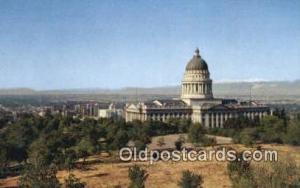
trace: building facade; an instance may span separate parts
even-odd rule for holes
[[[140,102],[136,104],[127,104],[125,110],[125,117],[126,121],[140,120],[141,121],[152,120],[165,121],[170,118],[186,118],[210,128],[223,128],[225,121],[231,118],[236,118],[242,116],[252,119],[256,118],[260,119],[270,113],[270,108],[266,106],[253,101],[239,102],[233,99],[221,99],[213,97],[212,86],[212,81],[210,78],[210,74],[207,63],[200,55],[199,49],[196,49],[192,59],[187,63],[181,86],[181,95],[180,99],[164,100],[157,100],[144,102]]]

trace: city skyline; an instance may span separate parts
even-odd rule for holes
[[[186,2],[176,1],[163,2],[155,1],[144,2],[88,1],[84,2],[76,1],[45,1],[41,2],[21,1],[0,1],[0,78],[0,88],[16,88],[23,87],[41,90],[53,89],[98,88],[114,89],[128,87],[152,87],[176,85],[181,81],[184,68],[196,47],[200,48],[200,54],[206,61],[211,71],[211,77],[214,82],[233,81],[250,81],[295,80],[300,79],[300,1],[283,2],[279,1],[264,1],[238,2],[229,0],[216,2],[202,1],[190,1]]]

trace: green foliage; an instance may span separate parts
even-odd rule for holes
[[[172,129],[176,131],[176,133],[184,133],[188,132],[189,128],[191,124],[191,120],[190,119],[174,118],[170,118],[169,120],[168,118],[167,125],[169,125],[169,129],[171,125],[172,126],[171,131]]]
[[[54,164],[60,169],[66,169],[71,170],[75,165],[76,160],[80,158],[86,159],[90,155],[94,154],[103,150],[109,151],[118,149],[125,146],[129,140],[133,141],[139,150],[144,149],[147,144],[151,142],[151,136],[168,134],[182,132],[186,132],[187,128],[190,124],[190,120],[170,119],[169,123],[165,123],[157,121],[152,121],[142,122],[138,121],[127,123],[123,120],[103,119],[97,120],[86,118],[82,120],[70,117],[63,117],[59,115],[55,116],[48,114],[44,117],[36,117],[29,114],[25,114],[16,122],[2,130],[0,134],[0,171],[3,172],[13,163],[17,162],[21,164],[27,162],[34,164],[36,161],[44,163],[46,165]]]
[[[282,187],[299,187],[300,183],[300,179],[299,168],[294,161],[289,159],[289,161],[281,162],[283,161],[269,163],[265,164],[256,165],[256,166],[252,168],[253,174],[252,172],[253,176],[252,180],[256,185],[258,187],[263,187],[261,186],[273,188]]]
[[[300,168],[296,165],[294,161],[290,160],[286,162],[273,162],[269,163],[265,162],[255,164],[250,166],[250,162],[244,161],[240,153],[235,161],[229,162],[227,168],[228,168],[229,176],[232,181],[234,188],[242,188],[246,187],[253,188],[259,187],[266,188],[294,187],[299,187],[300,183]]]
[[[19,183],[19,187],[22,188],[50,188],[48,187],[55,188],[59,188],[60,184],[56,176],[57,171],[55,167],[51,166],[48,166],[41,163],[33,165],[27,165],[25,169],[25,170],[20,178]]]
[[[300,119],[288,120],[284,112],[278,111],[279,115],[270,116],[266,116],[262,118],[259,122],[244,118],[230,119],[226,121],[227,127],[233,127],[235,126],[240,128],[234,129],[235,128],[215,129],[208,129],[208,134],[224,136],[232,137],[235,143],[241,143],[247,146],[251,146],[257,141],[261,141],[265,143],[284,143],[292,145],[300,145]],[[229,126],[230,124],[234,124],[233,126]],[[240,123],[243,125],[236,125]],[[256,126],[249,126],[254,125]]]
[[[69,171],[75,167],[75,163],[78,158],[78,156],[75,150],[71,149],[67,149],[69,150],[66,150],[64,156],[64,160],[62,161],[64,161],[63,165],[64,165],[63,167],[67,169],[69,170],[67,171]]]
[[[298,145],[299,147],[300,143],[300,120],[298,119],[296,120],[294,120],[289,123],[287,130],[287,132],[284,138],[284,142],[288,144],[294,145]]]
[[[233,138],[235,143],[241,143],[247,146],[252,146],[254,143],[256,139],[257,141],[258,137],[258,133],[256,128],[246,128],[244,129],[240,132],[241,133],[235,135]]]
[[[83,137],[80,141],[74,148],[75,152],[76,150],[77,155],[79,158],[83,158],[83,166],[85,163],[85,161],[88,156],[94,153],[95,149],[95,148],[90,139],[85,137]]]
[[[6,168],[8,164],[8,150],[7,146],[5,142],[1,137],[0,140],[0,178],[5,175]]]
[[[185,139],[183,136],[181,136],[175,141],[174,145],[175,143],[176,150],[180,151],[182,148],[183,143],[184,145]]]
[[[275,116],[267,116],[263,118],[260,123],[260,139],[265,142],[268,143],[272,142],[283,143],[283,139],[282,141],[283,136],[286,131],[286,128],[284,124],[284,121]]]
[[[236,174],[237,176],[246,175],[250,175],[250,163],[249,161],[245,161],[241,154],[239,153],[234,161],[230,161],[228,164],[227,168],[228,168],[230,178],[235,178]]]
[[[130,183],[129,188],[144,188],[145,186],[145,182],[148,176],[148,175],[145,170],[136,165],[133,165],[135,166],[129,168],[128,172],[129,180],[130,178]]]
[[[250,169],[250,162],[243,159],[242,154],[237,154],[237,158],[233,161],[230,161],[227,166],[228,172],[229,172],[229,176],[233,183],[233,187],[237,188],[241,188],[248,187],[250,188],[254,186],[251,180],[252,176]]]
[[[197,175],[193,173],[192,172],[187,170],[182,172],[182,176],[179,182],[178,181],[178,186],[181,188],[201,188],[203,183],[203,180],[201,176],[199,175]]]
[[[193,143],[199,143],[203,142],[204,138],[205,140],[205,135],[206,131],[204,127],[200,124],[198,123],[194,123],[196,124],[192,124],[189,130],[188,135],[188,139]]]
[[[65,177],[64,183],[64,187],[67,188],[84,188],[86,183],[85,182],[81,182],[80,179],[76,178],[74,174],[69,174],[69,175],[66,179]]]
[[[37,131],[35,126],[36,124],[35,118],[29,117],[21,120],[15,124],[8,126],[4,135],[4,139],[6,143],[7,151],[8,158],[12,161],[22,162],[23,161],[27,158],[28,152],[27,154],[27,149],[33,140],[37,138],[38,136]]]
[[[225,120],[224,127],[224,128],[229,129],[227,128],[232,128],[236,130],[238,129],[242,129],[248,127],[248,128],[250,127],[254,127],[258,126],[259,121],[257,120],[259,119],[255,119],[253,120],[243,116],[241,116],[237,118],[231,118],[226,121]]]
[[[52,153],[50,148],[48,144],[47,146],[47,140],[44,139],[46,138],[41,137],[33,142],[30,146],[28,150],[29,152],[29,156],[28,161],[32,164],[36,165],[39,164],[49,165],[53,162],[54,156],[56,153],[54,152]]]

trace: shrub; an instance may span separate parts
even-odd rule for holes
[[[177,140],[176,140],[174,144],[175,144],[176,150],[180,151],[182,149],[183,141],[179,139]]]
[[[179,182],[178,181],[178,186],[181,188],[202,188],[203,180],[201,176],[199,175],[197,175],[187,170],[182,172],[182,176]]]
[[[295,120],[293,121],[292,121],[288,124],[287,133],[284,138],[284,142],[288,144],[295,145],[300,145],[300,122],[299,120]]]
[[[192,125],[189,130],[188,135],[188,139],[193,143],[201,143],[203,140],[205,136],[206,131],[204,127],[200,124],[198,123],[196,123]]]
[[[255,165],[252,169],[253,173],[253,182],[255,182],[256,186],[259,187],[268,187],[272,188],[283,187],[299,187],[300,185],[299,166],[298,168],[294,161],[290,160],[289,161],[283,162],[275,162]]]
[[[38,166],[34,165],[28,165],[20,178],[19,183],[19,187],[24,188],[30,188],[34,187],[45,188],[51,187],[52,188],[59,188],[60,184],[56,176],[57,171],[55,167],[53,166],[47,166],[40,164]]]
[[[85,183],[84,182],[80,182],[80,179],[76,178],[74,174],[69,174],[69,175],[66,179],[65,177],[65,181],[64,179],[65,183],[64,187],[67,188],[83,188],[85,187]]]
[[[130,183],[129,188],[144,188],[145,186],[145,182],[148,176],[148,173],[147,175],[146,170],[140,168],[139,166],[135,165],[134,166],[129,168],[128,173],[129,178],[131,182]]]
[[[259,187],[266,188],[293,187],[300,187],[300,173],[299,175],[300,170],[294,161],[290,160],[286,162],[276,162],[266,163],[268,162],[255,163],[250,167],[250,162],[245,161],[241,158],[240,154],[237,159],[229,163],[227,167],[228,167],[229,176],[233,183],[233,187],[238,188],[242,188],[246,187],[253,188]]]

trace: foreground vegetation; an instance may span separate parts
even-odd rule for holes
[[[263,143],[274,143],[294,145],[299,146],[300,144],[300,119],[297,118],[290,120],[287,116],[284,111],[276,110],[273,116],[267,116],[263,118],[260,121],[257,119],[252,120],[241,117],[236,119],[230,119],[225,122],[225,129],[209,129],[207,133],[215,135],[225,136],[232,137],[235,143],[241,143],[250,146],[258,142]]]
[[[105,155],[95,155],[87,158],[86,169],[75,168],[70,172],[75,175],[81,182],[85,182],[87,187],[97,187],[101,188],[114,187],[128,187],[131,181],[128,175],[128,169],[133,166],[136,165],[145,170],[148,175],[145,181],[145,187],[157,187],[158,185],[162,188],[179,188],[178,183],[181,179],[182,175],[182,171],[190,170],[193,174],[200,175],[203,181],[202,187],[208,188],[213,187],[232,187],[233,183],[229,176],[229,172],[226,162],[209,161],[205,162],[201,161],[189,162],[179,161],[181,162],[167,162],[159,161],[151,165],[149,162],[131,162],[127,163],[119,162],[110,163],[102,162],[95,162],[98,161],[106,161],[106,158],[112,158]],[[300,164],[300,147],[294,146],[271,144],[261,144],[261,148],[269,150],[276,150],[279,154],[279,160],[285,163],[284,160],[293,161],[298,165]],[[5,186],[16,186],[18,181],[19,177],[9,177],[5,179],[0,179],[0,185]],[[65,180],[69,175],[69,170],[59,170],[57,173],[57,177],[60,183],[64,185]],[[225,147],[230,147],[239,151],[250,149],[240,144],[230,144]],[[262,163],[251,163],[251,166],[258,165]],[[207,147],[207,149],[212,149],[212,147]]]
[[[251,161],[244,161],[241,155],[234,161],[228,163],[228,168],[229,176],[233,183],[233,188],[242,188],[247,187],[252,188],[256,187],[269,188],[279,188],[284,187],[289,188],[300,187],[300,167],[296,165],[295,161],[293,159],[278,161],[280,162],[262,162],[250,165]]]
[[[215,140],[206,136],[207,133],[212,134],[229,136],[233,137],[235,142],[245,144],[247,147],[257,143],[284,143],[292,145],[300,145],[300,128],[299,119],[289,120],[284,113],[278,113],[273,116],[269,116],[262,119],[261,121],[242,118],[232,119],[226,122],[225,129],[206,129],[199,124],[193,124],[187,120],[171,119],[166,123],[151,121],[142,123],[137,121],[130,123],[126,123],[122,120],[104,119],[97,120],[91,119],[80,120],[75,118],[48,115],[44,117],[37,117],[30,115],[26,115],[19,121],[12,125],[2,127],[0,134],[0,175],[3,179],[8,176],[21,175],[19,179],[19,186],[24,187],[75,187],[84,187],[86,183],[70,172],[77,169],[88,170],[89,164],[86,159],[90,156],[98,154],[103,152],[111,154],[123,147],[131,140],[139,150],[145,148],[150,142],[152,136],[180,133],[188,133],[188,141],[198,146],[208,146],[217,144]],[[132,180],[131,187],[141,187],[145,186],[145,181],[148,179],[147,172],[142,169],[130,169],[129,165],[129,177],[126,178]],[[185,185],[189,184],[201,186],[203,179],[192,172],[184,172],[182,177],[186,177],[175,185],[186,187]],[[63,181],[57,179],[57,171],[67,171]],[[184,140],[178,139],[174,146],[177,150],[181,150]],[[158,141],[158,145],[164,145],[164,139]],[[230,175],[232,182],[236,180]],[[183,169],[179,169],[181,174]],[[251,182],[255,177],[251,177]]]
[[[23,181],[31,181],[30,176],[26,175],[26,169],[37,170],[36,174],[47,174],[50,170],[49,174],[53,173],[53,168],[60,170],[65,169],[70,170],[76,167],[85,168],[85,161],[88,156],[102,152],[106,152],[110,153],[126,145],[129,141],[133,141],[135,145],[138,149],[144,149],[150,141],[152,136],[159,135],[182,132],[186,132],[191,122],[184,120],[171,120],[167,123],[155,122],[138,122],[126,123],[122,120],[104,119],[97,120],[91,119],[80,120],[75,118],[48,115],[45,117],[36,117],[31,115],[27,115],[13,125],[5,126],[4,125],[0,133],[0,177],[5,177],[9,175],[17,175],[21,173],[24,175]],[[80,165],[76,162],[80,159],[84,160]],[[45,171],[38,171],[41,169],[45,169]]]

